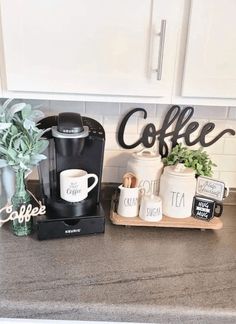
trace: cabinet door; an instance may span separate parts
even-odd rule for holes
[[[236,98],[236,21],[235,17],[236,11],[236,0],[192,0],[190,16],[188,36],[186,52],[185,65],[182,88],[182,96],[196,97],[229,98]]]
[[[4,52],[6,68],[7,91],[23,91],[69,93],[121,95],[148,96],[161,96],[170,95],[172,84],[175,59],[175,50],[178,32],[179,16],[179,0],[43,0],[39,1],[25,0],[1,0],[1,6]],[[158,81],[156,70],[158,62],[162,70]],[[168,9],[172,4],[172,10]],[[164,24],[166,20],[166,31]]]

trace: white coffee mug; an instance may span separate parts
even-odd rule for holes
[[[146,195],[142,197],[141,202],[139,214],[139,217],[145,221],[156,222],[160,221],[162,218],[162,201],[160,197],[155,195]]]
[[[89,192],[95,187],[98,182],[98,178],[96,174],[88,174],[85,170],[79,169],[67,169],[69,170],[65,170],[60,173],[60,194],[61,198],[69,202],[78,202],[83,200],[87,197]],[[94,180],[93,184],[89,187],[88,186],[88,179],[90,178],[94,178]]]
[[[118,215],[125,217],[134,217],[138,216],[139,210],[140,191],[143,189],[137,187],[133,188],[123,187],[125,186],[121,185],[118,188],[120,189],[120,193],[117,211]]]

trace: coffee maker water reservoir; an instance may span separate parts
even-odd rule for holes
[[[39,168],[39,176],[41,192],[43,202],[46,206],[47,215],[38,217],[37,221],[38,239],[44,239],[98,233],[104,232],[104,212],[100,202],[100,195],[104,153],[105,139],[105,133],[103,127],[96,120],[73,113],[61,113],[57,116],[53,116],[47,117],[40,121],[39,127],[43,129],[47,129],[45,136],[49,141],[49,146],[44,154],[47,155],[47,159],[41,162]],[[90,191],[85,199],[73,202],[62,199],[60,191],[60,174],[66,170],[79,170],[89,174],[94,174],[98,181],[95,187]],[[92,179],[88,179],[88,186],[91,185]]]

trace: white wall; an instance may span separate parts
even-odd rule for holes
[[[145,121],[142,116],[138,116],[132,119],[127,128],[126,135],[130,142],[138,139],[143,126],[150,122],[155,123],[157,130],[161,125],[163,117],[170,106],[165,105],[125,103],[108,103],[62,101],[32,100],[27,100],[32,106],[41,105],[41,110],[47,115],[51,115],[66,111],[80,112],[83,115],[88,116],[97,120],[102,124],[105,129],[106,135],[106,146],[104,163],[103,182],[120,182],[126,167],[127,160],[131,151],[122,149],[117,142],[116,137],[119,122],[124,114],[133,108],[140,107],[145,108],[148,113],[148,117]],[[236,187],[236,136],[231,136],[227,134],[213,145],[205,149],[210,155],[212,159],[217,165],[215,169],[214,176],[223,180],[231,187]],[[208,121],[216,123],[216,129],[212,132],[210,137],[227,128],[231,128],[236,130],[236,107],[212,107],[196,106],[194,115],[191,119],[198,121],[201,125]],[[140,150],[143,147],[137,147],[136,151]],[[36,177],[35,171],[31,177]]]

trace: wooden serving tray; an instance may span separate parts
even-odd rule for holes
[[[125,217],[121,216],[116,213],[116,209],[117,199],[113,199],[111,204],[110,217],[112,223],[116,225],[136,226],[161,227],[179,228],[183,228],[202,229],[202,230],[207,229],[217,230],[221,229],[223,226],[222,220],[216,217],[209,221],[205,221],[197,219],[193,217],[184,218],[180,219],[163,216],[162,220],[158,222],[149,222],[142,219],[138,217]]]

